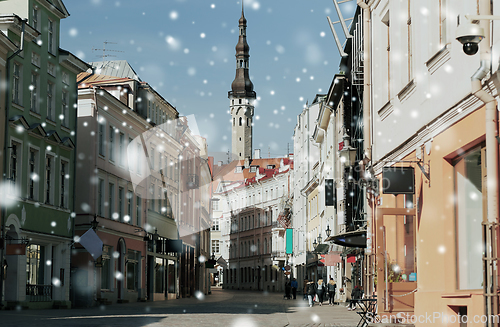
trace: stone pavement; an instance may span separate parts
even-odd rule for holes
[[[296,300],[284,300],[282,293],[274,293],[250,291],[236,291],[213,289],[212,294],[201,298],[190,298],[167,301],[155,302],[117,304],[99,307],[78,309],[24,310],[0,311],[0,327],[23,326],[37,327],[82,326],[88,327],[95,326],[142,326],[146,327],[171,326],[229,326],[233,327],[282,326],[343,326],[350,327],[358,325],[359,317],[355,312],[348,311],[344,306],[323,306],[315,305],[311,309],[301,297]]]

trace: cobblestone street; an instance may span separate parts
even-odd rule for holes
[[[201,300],[193,298],[164,302],[154,302],[119,304],[96,308],[62,310],[34,310],[0,311],[0,318],[2,327],[19,326],[116,326],[239,326],[249,327],[257,326],[356,326],[359,319],[357,314],[349,311],[342,305],[332,306],[315,306],[310,309],[300,295],[296,300],[283,300],[283,295],[279,293],[270,293],[222,290],[214,289],[210,295]]]

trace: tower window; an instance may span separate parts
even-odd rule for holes
[[[247,120],[247,127],[251,126],[249,124],[249,118],[245,119]]]
[[[235,118],[233,116],[233,126],[235,126]]]
[[[239,104],[242,104],[242,100],[240,98],[239,100]]]
[[[239,140],[240,141],[243,139],[240,137]]]
[[[239,120],[239,126],[242,126],[242,117],[240,117]],[[240,99],[240,101],[241,101],[241,100]]]

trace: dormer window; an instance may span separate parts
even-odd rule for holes
[[[250,172],[253,173],[257,172],[259,166],[251,166],[250,168]]]
[[[242,173],[243,169],[243,166],[237,166],[235,172],[238,173]]]
[[[275,165],[267,165],[267,169],[275,169]]]

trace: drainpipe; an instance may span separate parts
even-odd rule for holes
[[[498,122],[496,110],[497,106],[497,101],[493,96],[482,89],[482,80],[490,71],[491,58],[490,37],[490,20],[484,19],[479,22],[484,31],[484,39],[480,44],[480,68],[471,76],[471,93],[485,104],[486,128],[486,150],[487,198],[487,216],[483,221],[483,241],[485,246],[484,263],[484,272],[483,288],[485,311],[487,317],[498,314],[497,282],[496,251],[497,244],[496,235],[496,226],[498,218],[498,205],[497,201],[498,189],[498,167],[497,163],[498,155],[498,145],[496,139],[497,132],[496,130]],[[481,0],[479,4],[479,15],[491,15],[491,5],[489,0]],[[498,325],[488,320],[486,326]]]
[[[8,174],[7,163],[8,163],[7,156],[8,143],[9,127],[9,110],[10,106],[9,99],[10,90],[8,86],[10,85],[9,79],[10,73],[10,61],[24,49],[24,42],[25,28],[27,21],[27,19],[22,20],[20,42],[20,46],[18,50],[17,50],[7,58],[5,68],[6,66],[6,78],[8,82],[7,91],[5,95],[5,121],[3,158],[4,162],[3,171],[5,179]],[[7,210],[5,206],[2,206],[1,211],[1,234],[0,241],[3,242],[0,252],[0,309],[3,305],[3,295],[4,291],[3,287],[4,283],[4,270],[3,266],[4,260],[5,236],[5,227]]]
[[[369,5],[363,0],[357,0],[357,5],[363,9],[363,49],[364,63],[363,110],[363,133],[364,157],[368,159],[367,161],[363,160],[363,170],[365,177],[367,163],[371,162],[372,156],[371,151],[372,147],[371,134],[371,37],[371,10]],[[372,294],[374,289],[373,284],[373,270],[372,263],[373,259],[372,248],[373,230],[372,197],[371,193],[366,192],[365,186],[365,205],[367,225],[367,245],[365,253],[367,257],[365,261],[367,268],[367,277],[366,294]],[[374,176],[369,177],[373,178]]]

